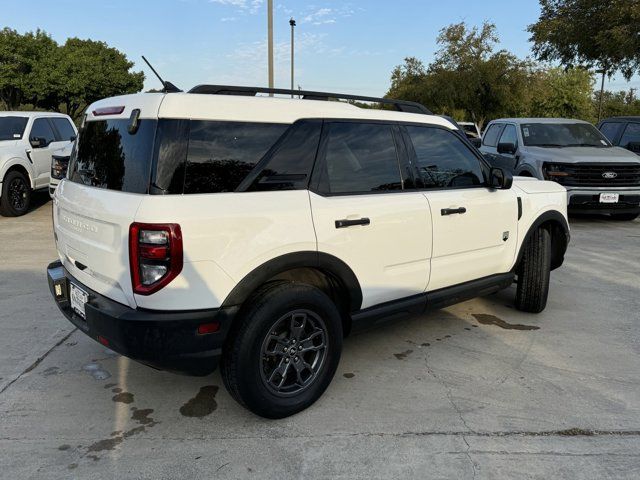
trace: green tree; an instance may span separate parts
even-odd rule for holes
[[[53,73],[57,56],[58,45],[45,32],[38,30],[34,33],[30,32],[22,35],[15,30],[5,28],[0,31],[0,99],[7,109],[14,110],[26,103],[35,104],[54,94]]]
[[[486,23],[480,28],[470,28],[464,23],[458,23],[442,29],[437,39],[440,48],[436,53],[434,61],[425,69],[420,61],[412,57],[405,59],[405,64],[395,68],[392,74],[392,84],[388,95],[420,102],[437,112],[472,120],[482,126],[488,119],[503,115],[515,115],[523,113],[526,107],[520,100],[525,94],[531,67],[530,62],[520,60],[505,50],[494,51],[498,38],[493,24]]]
[[[532,35],[530,39],[534,43],[533,50],[538,59],[545,61],[558,61],[563,65],[569,67],[578,65],[590,68],[595,66],[611,75],[619,70],[628,81],[640,68],[640,0],[540,0],[541,13],[537,22],[529,26],[528,30]]]
[[[61,49],[61,59],[58,65],[57,74],[61,80],[59,86],[59,102],[70,116],[77,119],[87,105],[102,98],[119,95],[138,92],[143,89],[144,76],[143,72],[129,72],[134,64],[127,59],[126,55],[102,42],[75,38],[69,38]]]
[[[592,99],[594,79],[588,70],[581,68],[574,68],[566,70],[558,67],[545,70],[540,70],[532,74],[530,96],[530,109],[528,115],[535,117],[556,117],[569,118],[592,119],[594,111]]]

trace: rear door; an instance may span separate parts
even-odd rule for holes
[[[411,155],[416,168],[420,188],[430,205],[433,222],[433,247],[429,291],[508,271],[514,258],[517,241],[517,199],[514,190],[495,190],[485,187],[485,167],[477,156],[452,132],[440,127],[411,125],[404,128]]]
[[[398,143],[398,128],[385,123],[338,122],[325,122],[321,144],[312,180],[310,198],[319,251],[333,255],[344,262],[352,269],[359,280],[363,295],[362,308],[424,292],[429,278],[429,260],[431,253],[431,215],[426,199],[420,192],[410,189],[404,163],[404,146]]]
[[[148,192],[157,120],[157,105],[153,105],[153,99],[160,96],[147,96],[152,100],[144,104],[122,107],[121,113],[95,116],[93,110],[100,112],[100,107],[92,106],[85,123],[79,134],[77,144],[70,161],[68,179],[63,180],[56,190],[54,201],[54,223],[58,253],[64,265],[72,275],[89,288],[118,302],[135,307],[130,275],[128,245],[129,228],[141,202]],[[131,111],[135,108],[141,109],[139,124],[132,132],[129,128]]]

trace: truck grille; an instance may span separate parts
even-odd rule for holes
[[[568,164],[554,163],[552,164],[545,164],[545,176],[565,186],[608,187],[613,187],[640,186],[640,164],[633,164],[629,163],[623,164]]]

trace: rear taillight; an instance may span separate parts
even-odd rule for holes
[[[156,292],[168,284],[181,272],[183,265],[183,251],[181,230],[179,224],[152,224],[134,223],[130,226],[129,237],[129,252],[132,283],[134,294],[149,295]]]

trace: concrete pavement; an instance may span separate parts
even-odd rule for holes
[[[397,322],[347,338],[337,375],[325,395],[308,410],[285,420],[271,421],[258,418],[238,406],[225,391],[218,373],[204,378],[192,378],[156,371],[115,354],[72,328],[50,300],[44,270],[55,255],[50,225],[50,204],[43,197],[39,207],[21,219],[0,218],[0,478],[107,478],[436,478],[640,478],[640,222],[616,222],[595,217],[572,220],[572,241],[565,265],[553,273],[549,307],[540,315],[525,314],[512,309],[513,289],[414,319]]]

